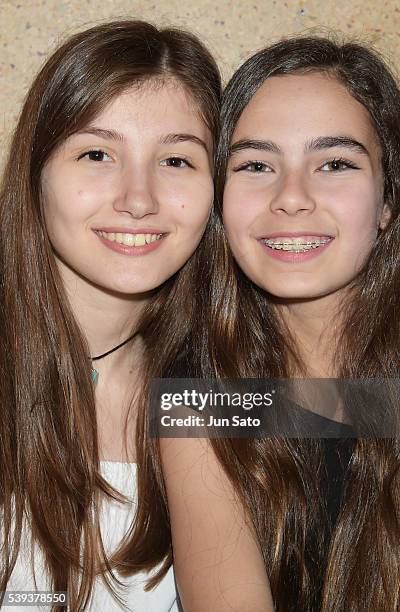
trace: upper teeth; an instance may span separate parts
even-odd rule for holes
[[[274,239],[264,239],[263,242],[270,248],[274,249],[297,252],[306,251],[317,248],[329,242],[331,238],[325,237],[316,237],[311,239],[304,237],[281,237]]]
[[[136,233],[138,234],[126,233],[109,233],[102,231],[98,230],[97,233],[104,238],[110,241],[114,241],[127,246],[133,246],[137,247],[152,243],[161,238],[163,234],[144,234]]]

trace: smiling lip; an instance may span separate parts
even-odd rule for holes
[[[159,248],[164,242],[168,234],[168,233],[157,228],[134,228],[116,227],[101,227],[93,229],[94,232],[102,244],[109,249],[117,253],[130,256],[138,256],[145,255]],[[116,234],[145,235],[147,234],[161,236],[153,242],[147,243],[143,245],[137,246],[123,244],[114,240],[111,240],[101,235],[99,232],[110,234]]]
[[[315,258],[324,253],[334,239],[333,235],[328,235],[321,232],[311,232],[307,231],[287,232],[276,232],[260,237],[258,241],[262,248],[269,256],[277,260],[288,263],[302,263]],[[296,251],[296,245],[294,241],[297,238],[303,238]],[[288,239],[286,243],[284,239]]]
[[[327,238],[333,238],[332,234],[324,234],[324,232],[316,232],[306,230],[302,231],[291,232],[283,231],[271,233],[262,235],[259,239],[271,239],[283,237],[287,237],[291,238],[307,236],[314,237],[319,237],[323,236]]]

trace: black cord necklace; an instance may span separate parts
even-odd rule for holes
[[[103,358],[118,350],[132,340],[137,335],[137,331],[135,333],[118,345],[102,354],[98,356],[93,357],[89,357],[89,358],[92,362]],[[92,367],[91,370],[91,377],[94,384],[96,384],[98,380],[99,374],[99,373],[96,369]]]

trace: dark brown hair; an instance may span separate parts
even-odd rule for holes
[[[144,382],[137,423],[138,505],[136,519],[123,544],[111,559],[107,559],[102,546],[96,510],[103,496],[119,497],[100,475],[95,403],[88,360],[88,348],[71,310],[55,262],[42,215],[41,174],[47,160],[65,139],[88,123],[114,98],[129,88],[150,81],[175,80],[189,93],[215,141],[218,134],[221,89],[219,71],[211,55],[194,35],[175,29],[160,29],[141,21],[121,21],[97,26],[73,36],[52,55],[36,78],[27,96],[14,136],[4,174],[0,200],[0,260],[1,282],[0,317],[0,370],[2,377],[0,423],[0,503],[5,540],[1,559],[0,592],[5,590],[20,547],[22,528],[26,517],[35,542],[41,547],[54,591],[68,591],[70,610],[84,610],[88,603],[94,578],[101,565],[106,584],[110,587],[113,568],[126,576],[162,564],[148,586],[154,586],[167,571],[172,559],[168,517],[157,446],[146,438],[146,390],[152,376],[162,376],[176,357],[190,341],[196,327],[201,321],[194,313],[202,299],[201,264],[210,250],[208,232],[190,261],[155,293],[137,326],[145,345]],[[209,229],[215,223],[211,215]]]
[[[342,305],[342,326],[337,338],[335,366],[337,378],[398,378],[400,346],[399,304],[400,298],[400,95],[394,78],[379,55],[359,44],[340,44],[326,38],[300,37],[281,41],[257,53],[243,64],[233,76],[224,93],[221,126],[222,133],[217,156],[217,195],[220,219],[218,227],[220,246],[210,269],[210,290],[213,303],[209,347],[212,357],[212,368],[208,374],[231,378],[244,377],[278,378],[293,376],[293,367],[307,376],[307,370],[287,329],[283,329],[270,296],[250,281],[233,261],[222,230],[222,205],[226,168],[232,135],[242,112],[258,89],[268,77],[297,73],[322,72],[338,80],[368,111],[381,145],[384,179],[384,197],[391,210],[391,221],[378,237],[365,267],[355,280],[351,300]],[[322,468],[320,442],[311,440],[266,438],[261,440],[216,440],[213,445],[228,475],[236,486],[249,510],[259,538],[277,611],[309,612],[318,596],[318,580],[323,584],[323,612],[344,612],[364,610],[394,611],[400,604],[399,444],[393,439],[357,440],[351,462],[346,499],[330,542],[324,531],[323,506],[316,478]]]

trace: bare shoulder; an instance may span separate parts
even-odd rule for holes
[[[274,612],[269,584],[263,560],[254,532],[243,507],[207,439],[180,439],[161,439],[161,452],[169,506],[174,554],[174,565],[177,581],[185,612],[236,612]]]

